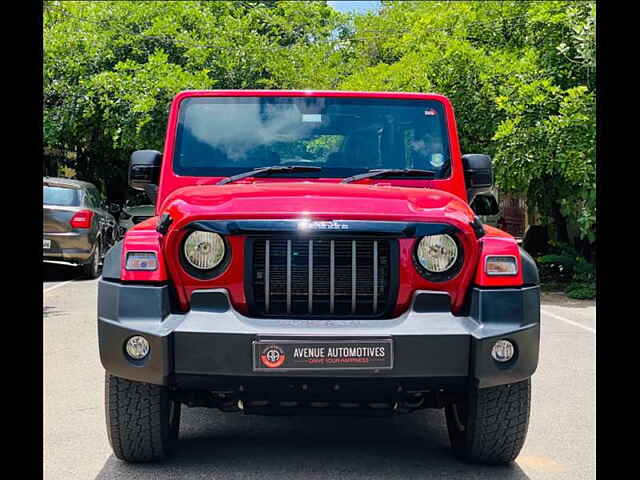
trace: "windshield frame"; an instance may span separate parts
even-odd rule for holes
[[[425,177],[389,176],[384,180],[423,180],[431,182],[452,180],[456,166],[456,157],[460,155],[457,146],[457,134],[450,105],[446,97],[434,94],[374,92],[318,91],[309,92],[293,91],[253,91],[223,90],[221,91],[206,91],[202,92],[192,91],[183,92],[176,97],[177,110],[170,120],[167,139],[166,157],[165,168],[169,163],[173,176],[185,178],[204,178],[211,179],[222,178],[249,171],[253,168],[244,166],[234,167],[221,167],[215,174],[203,174],[178,168],[177,160],[179,149],[180,129],[184,100],[221,97],[293,97],[304,98],[310,96],[332,98],[338,97],[359,98],[363,100],[378,99],[384,99],[394,101],[421,101],[438,102],[437,109],[441,114],[439,118],[442,132],[441,141],[444,147],[445,165],[442,176],[437,176],[433,178]],[[308,172],[275,173],[269,175],[269,178],[306,179],[343,179],[350,176],[367,172],[370,168],[343,168],[330,166],[317,173]],[[169,137],[169,132],[173,132],[173,136]]]

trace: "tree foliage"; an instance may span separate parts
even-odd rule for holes
[[[557,240],[566,241],[572,228],[589,241],[595,240],[595,68],[596,2],[551,1],[419,2],[383,1],[380,12],[343,16],[322,2],[262,1],[129,2],[46,2],[44,41],[44,65],[45,147],[75,152],[75,170],[84,178],[103,183],[111,195],[123,194],[128,156],[136,148],[162,148],[169,100],[180,90],[210,88],[337,89],[436,92],[450,97],[455,107],[462,150],[493,155],[499,190],[525,195],[555,230]]]
[[[479,152],[493,154],[499,190],[504,192],[526,194],[529,201],[553,228],[560,243],[568,241],[568,226],[574,227],[581,237],[594,241],[596,214],[595,179],[595,3],[591,2],[384,2],[381,14],[356,17],[353,38],[356,56],[354,63],[360,67],[341,84],[343,88],[363,90],[432,91],[448,96],[455,106],[462,149],[466,153]]]
[[[64,2],[46,2],[44,29],[44,139],[47,147],[74,152],[76,160],[71,165],[81,177],[103,185],[111,197],[122,197],[126,188],[126,169],[130,152],[139,148],[162,149],[169,103],[178,91],[190,89],[307,88],[332,88],[340,78],[346,63],[335,57],[342,54],[335,49],[344,17],[322,2],[163,2],[112,1],[108,2]]]

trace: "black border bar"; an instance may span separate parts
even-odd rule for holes
[[[368,221],[358,220],[310,221],[302,219],[287,219],[285,220],[205,220],[193,222],[187,225],[185,229],[207,231],[227,235],[289,235],[296,233],[302,236],[319,235],[344,236],[365,235],[388,236],[398,238],[410,238],[441,234],[455,234],[461,231],[451,224],[439,223],[415,222]]]

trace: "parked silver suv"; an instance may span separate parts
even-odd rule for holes
[[[91,183],[70,179],[43,177],[43,260],[47,262],[68,264],[80,267],[84,275],[90,278],[95,278],[99,276],[104,255],[117,239],[117,225],[113,216],[108,212],[105,201],[95,186]]]

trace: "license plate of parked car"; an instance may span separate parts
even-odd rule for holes
[[[387,370],[393,368],[393,344],[391,339],[369,340],[332,341],[322,340],[283,340],[272,339],[253,341],[253,371],[325,370]]]
[[[43,239],[43,249],[50,249],[51,247],[51,240],[45,239]]]

